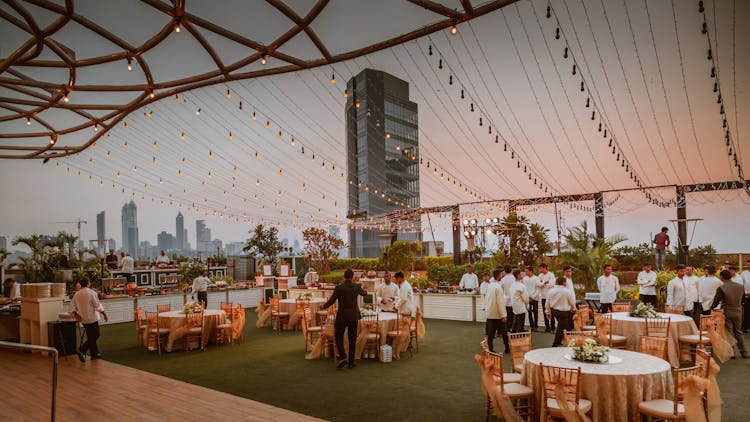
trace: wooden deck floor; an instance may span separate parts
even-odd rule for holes
[[[57,421],[99,421],[103,420],[120,421],[128,420],[151,421],[219,420],[266,421],[320,421],[322,420],[254,401],[101,360],[81,364],[74,355],[61,360],[58,374]],[[0,418],[5,421],[49,421],[50,411],[52,363],[50,359],[39,355],[0,350],[0,382],[2,386],[3,396]]]

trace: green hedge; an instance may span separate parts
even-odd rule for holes
[[[337,259],[331,260],[331,270],[359,269],[364,270],[379,270],[382,266],[379,258],[346,258],[344,259]]]
[[[446,282],[452,285],[456,285],[459,284],[461,277],[466,271],[466,265],[454,266],[456,265],[438,265],[428,269],[428,278],[430,282],[437,283]],[[483,262],[473,264],[474,271],[481,280],[482,273],[487,272],[491,275],[496,266],[494,262]]]

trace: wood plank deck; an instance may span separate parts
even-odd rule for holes
[[[81,364],[74,355],[64,359],[60,359],[57,396],[57,421],[99,421],[104,420],[123,421],[128,420],[151,421],[220,420],[265,421],[320,421],[322,420],[240,397],[142,371],[102,360],[91,361]],[[0,409],[0,419],[7,421],[37,421],[50,420],[50,411],[52,364],[50,358],[39,355],[4,350],[0,350],[0,381],[3,392],[3,403]]]

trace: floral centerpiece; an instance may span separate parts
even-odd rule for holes
[[[197,312],[201,312],[203,308],[202,307],[200,303],[196,302],[187,302],[183,307],[183,313],[187,314],[190,313]]]
[[[360,312],[361,316],[372,316],[376,315],[376,313],[372,308],[371,306],[367,305],[363,306],[365,307],[360,308]]]
[[[298,299],[307,300],[313,299],[312,298],[312,293],[305,293],[298,296]]]
[[[643,303],[639,303],[634,309],[630,311],[630,316],[633,317],[644,318],[648,317],[653,318],[659,316],[655,308],[651,304]]]
[[[576,346],[574,341],[570,342],[569,346],[572,352],[572,359],[573,359],[585,362],[603,363],[608,361],[608,356],[609,348],[598,344],[594,339],[587,339],[582,345]]]

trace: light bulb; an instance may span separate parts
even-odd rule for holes
[[[267,61],[265,56],[264,54],[261,58],[261,64],[264,65],[268,62]]]
[[[335,74],[332,74],[331,79],[331,84],[335,84],[336,82],[335,78]]]
[[[149,96],[152,100],[155,96],[155,93],[152,91],[149,92]]]
[[[349,90],[345,89],[343,95],[344,98],[348,98],[348,91]]]
[[[265,127],[265,128],[269,129],[267,128],[270,128],[270,122],[267,120]]]
[[[233,135],[231,131],[230,130],[228,137],[229,140],[233,140]]]
[[[179,33],[181,29],[180,30],[180,26],[181,25],[177,24],[175,26],[175,32]]]
[[[209,158],[211,159],[213,158],[213,154],[212,151],[209,151]]]
[[[255,111],[254,111],[252,115],[252,120],[256,120],[257,119]]]
[[[69,98],[67,94],[68,93],[64,94],[63,99],[64,102],[67,103],[69,102]]]
[[[154,148],[157,148],[157,143],[155,140],[152,144],[153,149]]]
[[[195,113],[196,116],[199,116],[200,115],[202,110],[200,109],[202,108],[198,108]]]
[[[180,136],[180,139],[183,140],[185,139],[185,135],[183,131]]]
[[[97,122],[94,126],[93,130],[96,132],[98,132],[99,129],[98,124]]]
[[[231,94],[229,89],[228,88],[225,95],[227,99],[230,99],[231,98]]]
[[[31,124],[31,120],[30,117],[27,117],[26,121],[26,125],[29,126],[31,126],[32,122]]]
[[[133,59],[129,58],[127,60],[127,69],[128,71],[132,71],[132,60]]]
[[[456,35],[458,32],[457,26],[454,23],[451,27],[450,31],[451,35]]]

